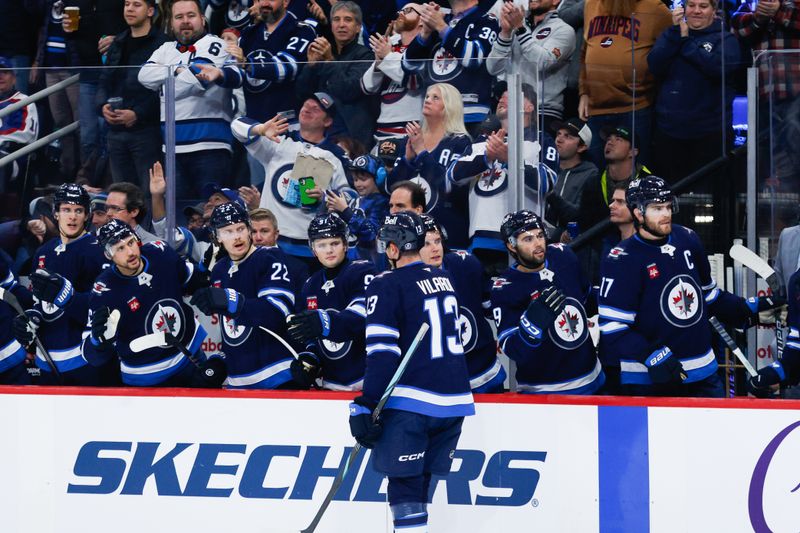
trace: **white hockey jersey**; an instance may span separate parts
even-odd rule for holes
[[[276,143],[264,137],[252,136],[250,132],[251,128],[259,123],[246,117],[241,117],[230,123],[234,137],[245,145],[249,154],[261,163],[265,170],[265,180],[260,206],[271,210],[280,222],[281,237],[307,241],[307,228],[317,213],[315,209],[300,208],[298,183],[291,175],[297,156],[302,153],[327,161],[333,166],[333,174],[328,190],[338,190],[349,185],[340,159],[331,152],[311,143],[299,141],[289,137],[283,137],[280,143]]]
[[[232,138],[229,125],[233,115],[231,90],[212,83],[201,82],[194,74],[200,71],[196,65],[201,63],[210,64],[223,69],[230,57],[223,40],[215,36],[207,34],[190,46],[184,46],[174,41],[165,43],[155,51],[139,72],[138,79],[141,84],[150,89],[159,91],[161,100],[161,118],[163,127],[165,116],[165,103],[163,85],[168,75],[175,76],[176,153],[187,153],[205,150],[222,149],[231,151]]]

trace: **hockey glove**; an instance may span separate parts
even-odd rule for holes
[[[59,274],[49,272],[43,269],[37,269],[30,277],[32,284],[33,293],[39,300],[51,303],[60,309],[66,307],[74,294],[74,290],[71,282]]]
[[[349,406],[350,414],[349,420],[351,435],[365,448],[373,448],[380,438],[382,431],[382,427],[379,421],[373,421],[372,414],[375,404],[363,396],[360,396],[355,398]]]
[[[301,352],[298,357],[291,362],[290,369],[293,381],[299,385],[304,389],[310,388],[322,374],[322,369],[318,360],[311,352]]]
[[[777,295],[768,295],[770,296],[750,297],[745,302],[752,315],[756,315],[760,312],[774,309],[782,306],[787,303],[784,297]]]
[[[231,318],[237,318],[241,312],[244,305],[244,296],[232,289],[226,289],[214,287],[207,287],[196,290],[190,301],[190,304],[197,307],[203,314],[210,315],[219,313]]]
[[[330,327],[331,323],[329,314],[323,310],[307,310],[291,315],[287,318],[288,328],[288,332],[292,340],[304,346],[310,341],[315,340],[321,337],[327,337],[330,332]]]
[[[771,387],[778,384],[785,379],[785,372],[780,361],[775,361],[770,365],[759,370],[757,375],[748,379],[748,387],[753,395],[759,398],[766,398],[772,395]]]
[[[203,379],[205,383],[204,387],[213,388],[220,388],[227,377],[227,368],[224,359],[219,356],[208,357],[202,365],[202,369]]]
[[[25,312],[26,317],[17,316],[13,319],[12,326],[12,333],[14,337],[23,347],[27,349],[34,343],[36,334],[41,323],[41,316],[35,311],[29,310]]]
[[[649,376],[653,384],[682,383],[687,377],[679,360],[673,354],[670,348],[666,346],[661,346],[652,352],[647,358],[644,363],[648,370]]]
[[[93,312],[91,318],[91,334],[90,341],[101,350],[105,350],[111,348],[116,339],[118,322],[121,314],[116,310],[112,311],[107,306],[103,306]]]
[[[562,309],[566,298],[564,294],[554,286],[550,285],[540,292],[538,296],[529,305],[527,309],[520,319],[519,333],[524,341],[531,346],[538,346],[541,342],[544,332],[548,330]]]

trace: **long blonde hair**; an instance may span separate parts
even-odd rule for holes
[[[466,128],[464,124],[464,117],[463,102],[461,94],[453,85],[446,83],[439,83],[431,85],[426,92],[436,89],[439,91],[443,104],[444,110],[444,122],[445,136],[456,134],[467,134]],[[422,126],[423,133],[427,133],[429,129],[426,118],[423,115]]]

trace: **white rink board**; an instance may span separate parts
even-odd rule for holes
[[[188,392],[113,390],[95,390],[32,388],[0,388],[0,416],[5,438],[0,440],[2,532],[260,532],[296,532],[307,526],[330,486],[333,473],[352,443],[347,426],[347,394],[322,393],[325,399],[314,399],[314,393],[273,393]],[[792,491],[800,482],[800,409],[791,402],[658,400],[627,399],[533,397],[480,397],[477,416],[467,418],[450,477],[438,484],[430,511],[429,531],[481,533],[513,531],[581,532],[649,531],[662,532],[753,531],[753,512],[775,533],[800,531],[800,488]],[[391,532],[391,518],[385,499],[386,486],[363,460],[354,480],[346,479],[348,501],[334,501],[319,526],[319,533]],[[773,459],[759,470],[755,466],[782,430],[786,436],[776,445]],[[765,473],[762,491],[753,481],[758,470]],[[630,462],[618,450],[630,447]],[[322,467],[328,477],[316,477]],[[784,409],[748,408],[780,406]]]

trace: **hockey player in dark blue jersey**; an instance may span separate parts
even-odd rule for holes
[[[771,386],[781,384],[795,387],[800,381],[800,270],[792,275],[787,284],[787,300],[788,304],[787,325],[789,329],[781,359],[774,362],[770,365],[759,370],[757,376],[749,378],[750,390],[758,397],[769,397],[771,393]]]
[[[294,341],[313,352],[304,354],[292,364],[292,373],[296,382],[307,387],[320,377],[322,389],[354,391],[362,389],[365,364],[365,289],[375,275],[375,267],[371,262],[362,260],[351,261],[347,258],[348,224],[336,213],[320,214],[313,219],[308,229],[309,242],[313,253],[323,268],[313,274],[305,283],[297,306],[298,312],[289,318],[289,333]]]
[[[432,474],[448,475],[464,417],[475,413],[459,326],[459,307],[452,282],[446,273],[422,263],[419,252],[425,244],[425,228],[420,216],[410,211],[388,215],[378,234],[378,245],[394,269],[377,276],[368,286],[366,296],[367,322],[367,362],[363,393],[350,404],[350,431],[364,447],[374,447],[373,462],[375,470],[388,476],[388,501],[393,514],[395,531],[427,531],[426,503]],[[372,421],[372,413],[400,362],[423,323],[430,324],[430,331],[419,345],[387,403],[377,423]]]
[[[291,351],[273,335],[286,336],[286,320],[294,306],[295,301],[288,269],[283,259],[283,253],[277,248],[255,246],[252,241],[249,214],[239,203],[227,203],[215,207],[209,222],[216,238],[229,254],[214,266],[211,275],[212,287],[202,288],[195,292],[190,302],[207,315],[219,314],[228,375],[225,387],[270,389],[292,387],[290,365],[293,359]]]
[[[711,345],[710,316],[715,315],[722,321],[740,326],[757,316],[758,312],[772,308],[784,302],[770,296],[746,300],[720,290],[712,278],[706,253],[698,236],[692,230],[672,223],[672,215],[677,206],[677,200],[663,179],[656,176],[646,176],[629,183],[626,199],[637,229],[635,235],[621,242],[602,260],[600,273],[599,308],[601,337],[600,354],[604,367],[620,369],[621,392],[638,395],[694,396],[722,397],[724,391],[717,371],[718,365]]]
[[[226,87],[244,87],[247,116],[260,122],[264,122],[279,114],[288,119],[290,124],[297,124],[296,111],[300,106],[295,89],[295,79],[306,61],[308,45],[317,37],[316,30],[317,23],[314,19],[300,20],[288,9],[289,0],[261,0],[258,4],[261,21],[242,29],[239,45],[245,57],[244,65],[238,70],[220,68],[220,74],[225,78],[217,82]]]
[[[589,333],[589,326],[585,307],[590,285],[583,280],[575,254],[561,244],[546,246],[545,226],[541,218],[527,209],[507,214],[500,229],[509,251],[517,262],[492,283],[491,298],[500,347],[506,355],[517,363],[517,391],[544,394],[593,394],[604,384],[605,378]]]
[[[33,342],[33,338],[38,324],[29,319],[13,322],[17,314],[13,308],[4,302],[0,302],[0,385],[15,385],[30,384],[31,380],[25,365],[26,354],[25,347]],[[30,293],[18,283],[6,262],[0,256],[0,288],[13,294],[23,308],[32,306],[32,299]],[[14,337],[18,336],[30,340],[23,345]],[[24,330],[18,334],[11,331],[19,326]]]
[[[89,295],[95,280],[108,262],[93,234],[87,232],[91,199],[83,187],[75,184],[62,184],[54,195],[54,216],[58,224],[59,236],[44,244],[36,251],[34,258],[37,270],[30,276],[36,303],[29,313],[39,324],[37,334],[53,360],[65,385],[89,385],[114,384],[113,377],[105,372],[108,368],[100,369],[88,365],[80,350],[89,309]],[[41,384],[56,384],[56,379],[49,365],[42,355],[37,353],[36,362],[41,371]],[[17,339],[26,347],[32,340],[32,335]],[[14,331],[23,332],[26,325],[18,324]],[[24,321],[20,316],[15,321]]]
[[[507,374],[497,356],[497,343],[493,332],[486,318],[491,307],[489,287],[485,279],[482,265],[475,257],[463,251],[449,252],[445,249],[447,234],[430,215],[422,214],[422,218],[426,229],[425,247],[419,252],[424,263],[448,272],[459,301],[459,323],[461,337],[470,377],[470,385],[473,393],[497,393],[504,392],[504,384]]]
[[[487,12],[489,6],[479,5],[478,0],[450,0],[451,13],[446,15],[430,2],[422,7],[422,28],[416,39],[410,43],[404,54],[402,63],[403,69],[411,73],[424,72],[428,84],[446,82],[455,86],[464,96],[465,124],[478,126],[489,112],[493,77],[487,73],[485,62],[499,31],[499,24],[495,16]]]
[[[128,386],[141,386],[219,387],[225,376],[224,363],[218,358],[207,359],[201,347],[207,333],[196,321],[193,309],[183,301],[184,292],[191,292],[208,283],[208,275],[183,259],[164,242],[157,241],[143,245],[130,226],[119,220],[113,219],[98,230],[98,239],[112,265],[97,278],[90,296],[90,331],[83,343],[83,355],[93,365],[101,365],[119,357],[122,382]],[[136,345],[153,337],[161,338],[156,342],[147,342],[143,348]]]

